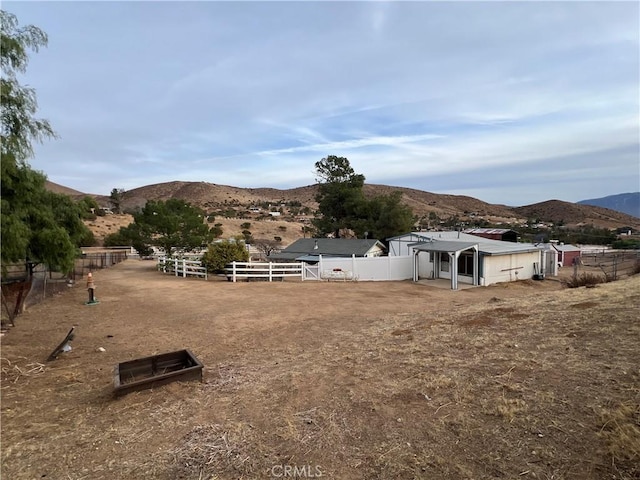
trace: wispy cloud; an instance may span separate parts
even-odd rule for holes
[[[39,146],[32,165],[46,172],[52,180],[83,191],[107,193],[115,186],[126,188],[173,180],[195,180],[251,187],[271,186],[285,188],[314,183],[313,163],[330,154],[346,156],[367,181],[478,195],[483,199],[505,203],[529,203],[555,197],[572,200],[637,189],[640,178],[638,168],[640,21],[638,3],[542,2],[289,2],[157,2],[47,3],[5,2],[5,8],[17,14],[21,23],[34,23],[49,33],[50,47],[33,56],[26,81],[37,89],[41,116],[48,118],[63,138]]]

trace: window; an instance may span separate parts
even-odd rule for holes
[[[440,270],[443,272],[449,272],[449,254],[445,252],[441,252],[440,255]]]
[[[473,265],[474,267],[473,254],[471,253],[462,253],[458,260],[458,274],[462,275],[473,276]]]

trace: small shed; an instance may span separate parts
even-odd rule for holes
[[[552,247],[558,252],[558,264],[561,266],[570,266],[574,264],[581,255],[581,249],[575,245],[559,243],[552,243]]]

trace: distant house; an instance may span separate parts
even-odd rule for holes
[[[450,279],[452,289],[458,289],[458,282],[485,286],[500,282],[529,279],[546,274],[554,274],[555,252],[549,252],[533,244],[516,243],[484,238],[462,232],[444,231],[442,232],[413,232],[389,239],[389,256],[414,256],[413,278],[415,282],[421,279]]]
[[[518,235],[516,231],[510,229],[490,228],[471,228],[463,230],[463,233],[474,235],[485,238],[496,240],[511,242],[518,242]]]
[[[296,241],[284,249],[277,253],[270,255],[269,258],[277,261],[302,261],[311,262],[318,261],[318,256],[329,257],[377,257],[386,254],[386,247],[379,241],[374,239],[316,238],[303,238]]]

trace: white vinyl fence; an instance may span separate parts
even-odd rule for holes
[[[332,257],[326,258],[320,255],[315,271],[309,266],[305,268],[304,280],[381,281],[398,281],[413,279],[413,256],[361,257]]]
[[[239,278],[255,278],[268,280],[270,282],[274,280],[282,280],[286,277],[296,277],[302,279],[303,273],[303,263],[297,263],[254,262],[232,262],[230,266],[224,269],[226,273],[234,283]]]
[[[164,273],[175,274],[175,276],[179,276],[186,277],[190,276],[203,277],[206,281],[208,278],[206,267],[202,265],[200,259],[158,257],[158,270]]]
[[[225,270],[226,276],[235,283],[238,279],[262,279],[266,281],[282,280],[286,278],[298,278],[302,280],[351,281],[396,281],[409,280],[413,278],[413,256],[367,257],[327,257],[319,256],[319,261],[315,264],[298,262],[294,263],[288,262],[283,263],[269,262],[232,262]],[[158,271],[184,277],[195,276],[207,278],[207,271],[198,259],[158,257]]]

